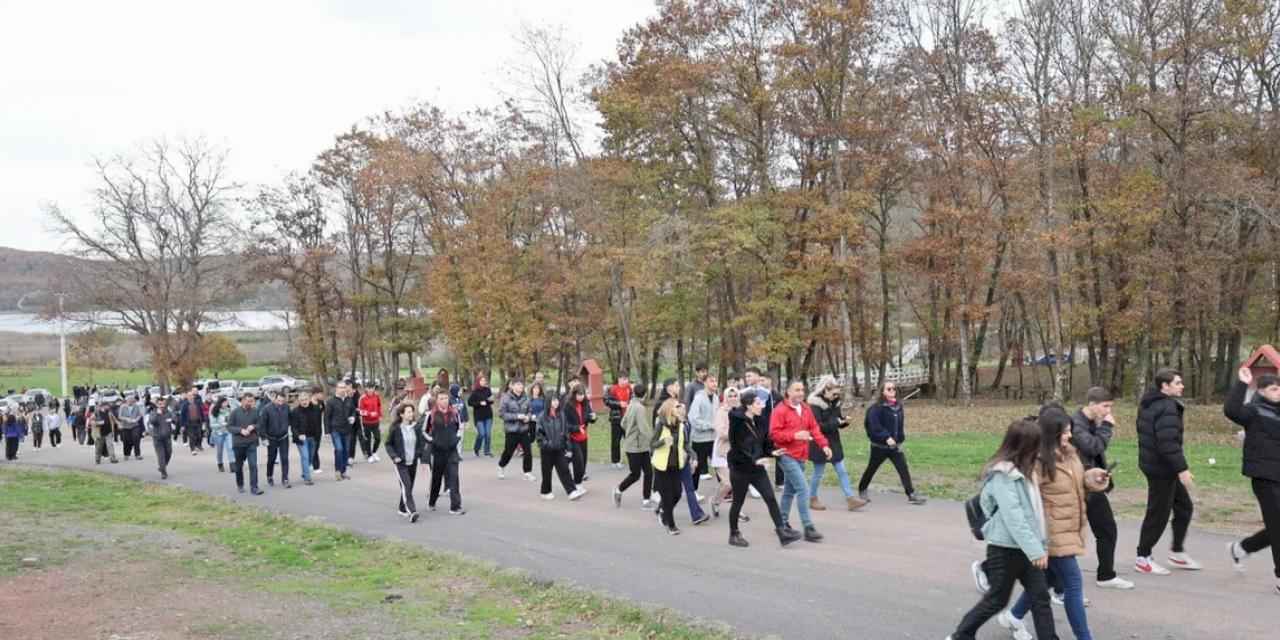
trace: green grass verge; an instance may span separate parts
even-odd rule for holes
[[[532,580],[523,573],[496,568],[448,553],[435,552],[407,543],[369,539],[342,530],[269,513],[189,491],[92,473],[9,468],[0,469],[0,513],[11,519],[59,518],[74,521],[77,526],[136,526],[174,532],[216,547],[234,560],[211,562],[197,555],[179,561],[194,575],[239,581],[256,590],[314,598],[338,613],[384,607],[404,630],[432,637],[471,638],[647,638],[706,639],[730,637],[722,632],[692,624],[669,612],[655,611],[552,583]],[[27,549],[25,541],[4,539],[0,541],[0,558],[11,573]],[[400,596],[389,605],[388,596]]]

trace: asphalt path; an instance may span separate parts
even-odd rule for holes
[[[194,457],[178,442],[167,483],[281,513],[314,518],[369,536],[395,538],[527,571],[536,578],[566,582],[633,602],[663,606],[701,619],[725,623],[742,635],[808,639],[835,638],[944,638],[978,598],[969,574],[969,564],[984,553],[983,545],[970,538],[960,504],[938,500],[922,507],[908,506],[900,493],[873,494],[873,503],[862,512],[845,512],[837,488],[824,487],[822,497],[831,510],[815,513],[815,522],[827,540],[779,548],[763,504],[750,499],[745,510],[754,518],[742,528],[752,547],[740,549],[727,546],[727,507],[718,520],[693,528],[684,501],[676,508],[682,535],[670,538],[651,515],[639,509],[639,485],[625,494],[622,509],[614,508],[609,491],[625,474],[606,465],[592,465],[586,485],[591,492],[578,502],[569,502],[555,482],[556,500],[539,500],[537,484],[522,479],[518,458],[508,467],[507,480],[497,479],[495,460],[465,456],[461,469],[465,517],[449,516],[447,496],[441,496],[439,512],[426,513],[427,469],[420,471],[416,495],[423,518],[411,525],[395,513],[399,489],[389,462],[356,465],[350,481],[334,482],[331,447],[321,449],[323,472],[309,488],[297,480],[297,448],[291,450],[293,489],[262,486],[266,495],[237,494],[232,473],[218,473],[211,450]],[[1192,529],[1187,549],[1206,569],[1163,577],[1133,575],[1132,562],[1138,522],[1120,522],[1119,575],[1138,583],[1136,591],[1103,591],[1093,586],[1094,559],[1083,558],[1091,628],[1096,638],[1255,640],[1276,637],[1280,626],[1280,596],[1272,594],[1271,558],[1265,553],[1252,557],[1246,574],[1233,572],[1224,550],[1231,537]],[[24,445],[19,463],[99,471],[160,483],[149,438],[141,460],[94,466],[92,448],[71,444],[36,451]],[[1073,637],[1062,610],[1055,606],[1060,638]],[[979,637],[1008,638],[992,621]],[[265,447],[258,447],[259,471],[265,477]],[[1168,532],[1159,549],[1167,549]]]

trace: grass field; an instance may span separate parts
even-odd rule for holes
[[[654,611],[471,561],[452,554],[432,552],[411,544],[363,538],[334,528],[301,521],[179,489],[97,474],[20,469],[0,467],[0,585],[7,592],[28,584],[66,584],[40,576],[41,572],[59,573],[89,551],[104,550],[110,554],[100,566],[81,567],[107,584],[128,572],[127,556],[142,562],[165,558],[159,567],[165,581],[183,584],[183,600],[192,589],[219,588],[206,597],[231,596],[212,613],[196,611],[184,619],[180,603],[175,606],[177,620],[155,620],[166,629],[186,627],[192,637],[350,637],[356,628],[368,637],[531,638],[648,638],[707,639],[728,637],[719,631],[697,626],[666,612]],[[256,607],[298,602],[292,616],[261,620]],[[140,615],[175,615],[168,606],[138,608]],[[19,559],[38,554],[42,567],[23,567]],[[95,603],[76,600],[78,610],[97,611]],[[64,594],[46,592],[47,602],[64,602]],[[132,541],[147,540],[145,548],[124,548]],[[172,604],[174,592],[167,592],[163,600]]]
[[[60,393],[60,371],[58,367],[41,367],[5,366],[0,368],[0,391],[5,391],[9,389],[20,390],[24,388],[41,388],[48,389],[56,394]],[[68,372],[68,386],[96,384],[100,386],[116,385],[126,389],[154,383],[154,377],[149,369],[122,369],[94,370],[91,383],[89,371],[80,369],[73,369]],[[254,366],[239,370],[219,372],[222,379],[247,380],[257,380],[262,377],[279,371],[265,366]],[[201,371],[201,377],[208,377],[214,374],[210,371]]]

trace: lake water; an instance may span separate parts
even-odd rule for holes
[[[218,323],[216,326],[207,326],[206,331],[283,330],[286,326],[282,311],[265,311],[256,311],[217,312],[213,314]],[[11,313],[0,313],[0,332],[12,332],[32,334],[58,334],[58,321],[48,321],[40,319],[36,314],[19,312]],[[70,321],[67,326],[68,332],[74,332],[84,327]]]

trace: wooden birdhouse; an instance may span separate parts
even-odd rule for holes
[[[1244,363],[1243,366],[1249,368],[1255,380],[1262,374],[1275,374],[1280,371],[1280,352],[1270,345],[1263,345],[1254,351]]]
[[[578,375],[584,386],[590,403],[593,410],[598,413],[603,412],[606,408],[603,400],[604,390],[604,379],[603,370],[594,359],[588,359],[582,362]]]

